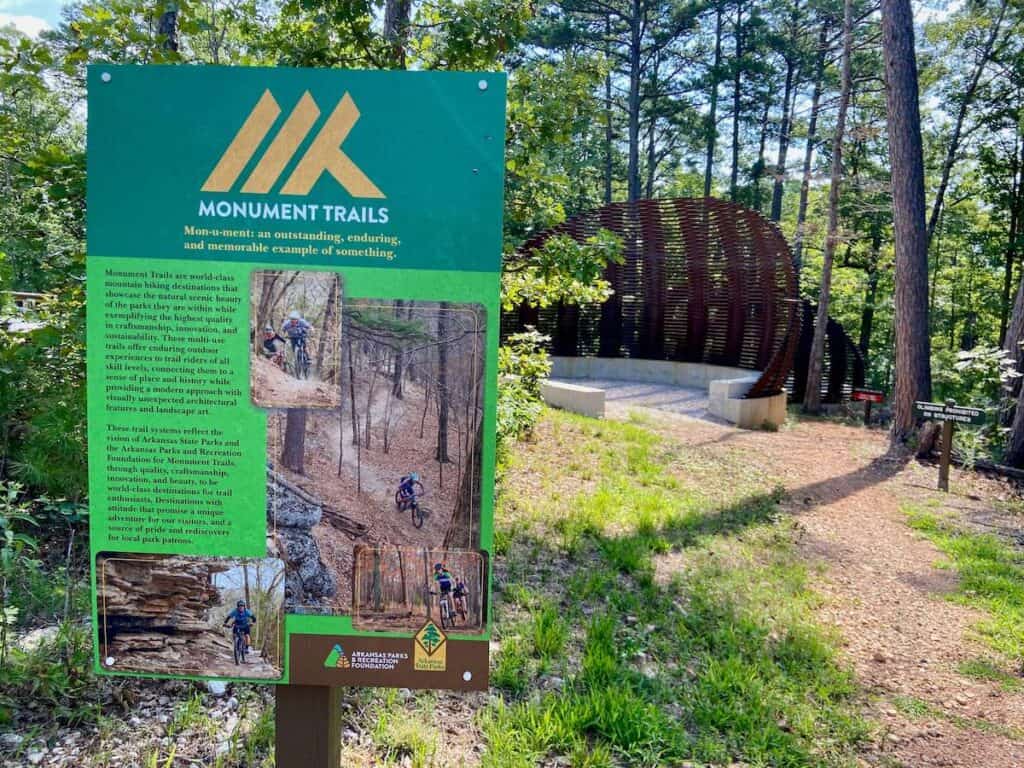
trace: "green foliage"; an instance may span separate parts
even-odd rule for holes
[[[994,648],[1019,664],[1024,662],[1024,554],[1008,543],[993,535],[971,533],[933,515],[910,507],[909,511],[909,524],[936,544],[950,559],[959,576],[959,584],[955,599],[964,604],[984,610],[989,616],[978,627],[981,636]]]
[[[524,332],[509,335],[499,350],[498,365],[499,377],[515,377],[529,394],[535,397],[539,396],[540,381],[550,375],[551,365],[550,358],[544,347],[551,341],[549,337],[538,332],[533,328],[529,328]]]
[[[8,641],[9,635],[19,616],[19,607],[11,601],[11,585],[18,572],[35,569],[38,563],[31,557],[38,547],[36,540],[22,530],[27,526],[36,526],[36,521],[30,512],[29,505],[21,500],[21,487],[15,483],[0,481],[0,670],[4,668],[8,655]]]
[[[569,629],[556,606],[551,604],[545,604],[534,612],[532,631],[533,646],[536,654],[543,660],[549,661],[560,657],[564,650],[569,637]]]
[[[503,683],[514,680],[517,702],[492,706],[480,719],[488,744],[485,766],[531,766],[552,753],[568,756],[572,764],[661,766],[684,762],[792,766],[836,766],[852,764],[856,747],[868,734],[855,702],[856,687],[849,672],[839,663],[833,640],[814,624],[815,595],[791,542],[795,530],[775,520],[782,493],[766,479],[753,476],[740,456],[734,464],[689,453],[640,424],[596,421],[551,411],[550,451],[520,449],[508,475],[529,477],[530,497],[501,495],[510,536],[508,572],[515,573],[517,558],[554,562],[554,570],[572,574],[558,582],[547,606],[570,606],[545,617],[544,600],[513,601],[533,611],[533,634],[561,619],[586,628],[584,638],[570,636],[563,650],[544,661],[551,667],[580,643],[579,667],[570,668],[564,689],[521,698],[530,686],[531,668],[519,642],[504,641],[496,663]],[[667,581],[654,580],[660,556],[685,556],[685,577]],[[592,469],[600,481],[582,479],[583,468]],[[561,458],[555,466],[550,462],[551,449]],[[511,584],[504,599],[511,604]]]
[[[17,712],[23,716],[34,711],[49,721],[71,726],[95,722],[100,713],[100,703],[103,689],[92,673],[92,655],[91,634],[88,628],[64,621],[55,637],[30,651],[11,649],[7,663],[0,667],[0,723],[11,720]],[[34,705],[31,711],[25,707],[30,701]]]
[[[540,247],[531,252],[527,259],[507,266],[502,276],[502,304],[507,311],[522,305],[533,307],[547,307],[560,302],[566,304],[601,303],[611,295],[610,284],[600,276],[608,263],[622,263],[622,241],[615,235],[604,229],[580,243],[567,235],[557,235],[550,238]]]
[[[944,350],[939,352],[932,364],[934,375],[934,396],[940,400],[953,399],[959,404],[985,408],[994,408],[1000,406],[1007,396],[1007,391],[1021,375],[1016,369],[1016,360],[1006,351],[997,347],[981,345],[969,351],[960,351],[954,354]]]

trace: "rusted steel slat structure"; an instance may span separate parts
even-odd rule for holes
[[[603,304],[578,307],[521,308],[504,322],[506,333],[530,324],[552,337],[552,353],[563,356],[623,357],[705,363],[761,371],[761,375],[746,397],[771,396],[782,391],[791,370],[800,335],[801,309],[789,246],[778,228],[757,212],[729,202],[712,198],[677,198],[615,203],[580,214],[526,242],[520,252],[529,253],[557,234],[566,234],[580,242],[606,228],[624,240],[624,263],[609,265],[604,274],[616,293]]]

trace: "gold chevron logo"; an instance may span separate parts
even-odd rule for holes
[[[324,173],[329,173],[351,196],[359,198],[385,198],[384,194],[342,150],[341,146],[361,115],[350,95],[346,91],[280,190],[281,195],[306,196]],[[229,192],[281,114],[281,109],[270,91],[266,90],[246,119],[202,187],[203,192]],[[320,116],[320,109],[307,90],[298,102],[241,188],[242,193],[268,193],[276,184],[285,168]]]

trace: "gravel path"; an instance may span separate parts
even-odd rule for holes
[[[819,618],[839,631],[845,654],[865,692],[864,715],[879,723],[878,738],[865,757],[868,763],[918,768],[945,766],[1020,768],[1024,763],[1024,693],[1006,691],[998,684],[960,675],[957,667],[967,660],[994,656],[994,652],[975,638],[972,629],[983,617],[981,613],[946,599],[957,586],[956,573],[935,567],[945,557],[906,525],[905,502],[915,502],[970,518],[992,508],[994,500],[1007,496],[1006,484],[953,469],[950,495],[935,492],[936,469],[916,462],[888,459],[886,434],[833,423],[808,421],[785,427],[776,433],[742,430],[680,415],[664,418],[664,412],[676,409],[660,407],[653,427],[700,451],[743,453],[771,478],[778,478],[788,490],[787,510],[797,518],[800,528],[799,550],[821,577],[816,587],[824,598]],[[637,395],[609,400],[609,416],[622,418],[632,410],[649,408],[648,396],[636,389]],[[898,707],[912,699],[929,704],[931,714],[908,719]]]

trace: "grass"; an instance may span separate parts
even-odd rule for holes
[[[739,455],[695,453],[659,435],[647,422],[599,422],[550,411],[537,428],[537,446],[510,452],[504,465],[498,516],[505,585],[496,607],[501,648],[494,662],[492,684],[503,692],[502,700],[479,716],[488,746],[482,762],[491,768],[524,768],[557,754],[574,766],[663,765],[692,760],[707,763],[745,762],[764,766],[839,766],[855,764],[854,750],[867,733],[853,702],[856,690],[849,672],[837,662],[835,642],[812,621],[816,598],[792,545],[794,529],[779,516],[780,490]],[[541,684],[551,674],[565,679],[555,691]]]
[[[981,680],[998,683],[1004,690],[1009,692],[1018,691],[1024,688],[1024,680],[1007,672],[996,662],[990,659],[978,657],[964,661],[958,667],[958,672],[965,676]]]
[[[1024,731],[980,718],[970,718],[961,716],[913,696],[898,696],[893,699],[894,706],[907,717],[916,720],[944,720],[963,730],[973,730],[997,735],[1016,741],[1024,741]]]
[[[909,525],[927,537],[946,555],[959,577],[959,587],[953,598],[960,603],[984,610],[989,617],[978,626],[979,633],[988,644],[1003,655],[1020,663],[1024,660],[1024,553],[994,535],[973,533],[957,527],[952,523],[917,507],[907,508]]]

